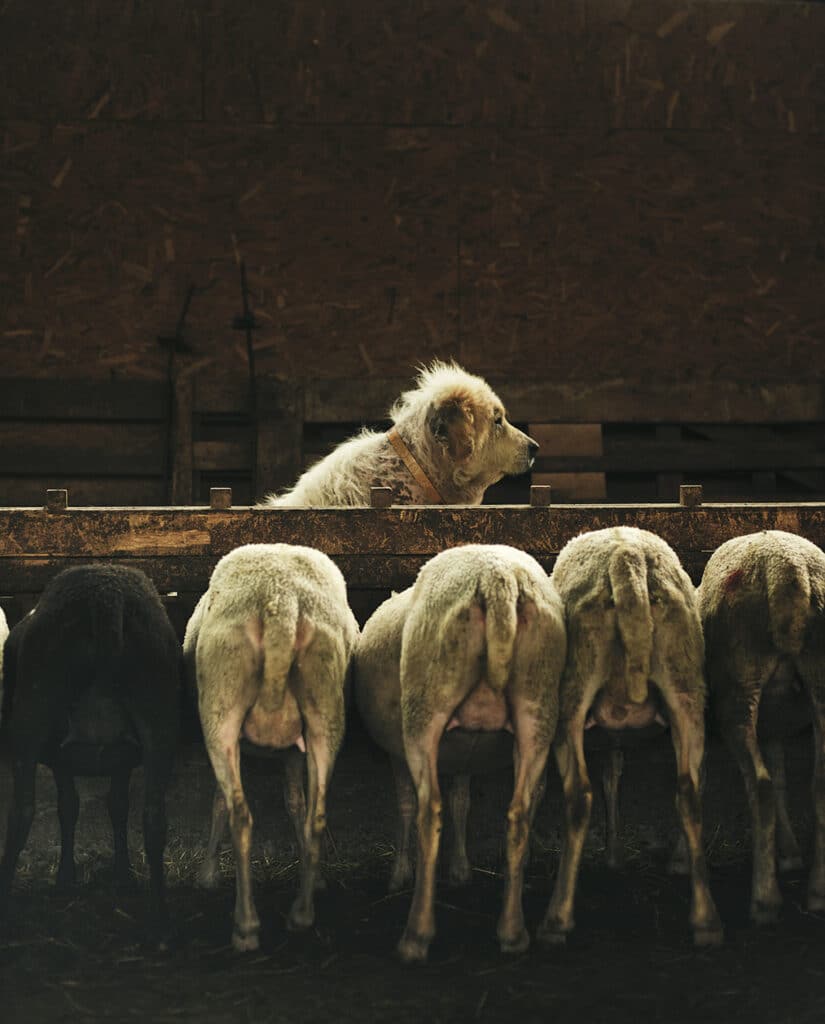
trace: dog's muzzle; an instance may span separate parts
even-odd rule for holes
[[[532,469],[535,461],[535,456],[539,449],[539,445],[532,440],[528,442],[527,451],[527,463],[528,469]]]

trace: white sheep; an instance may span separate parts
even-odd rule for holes
[[[808,886],[808,909],[825,911],[825,553],[803,537],[782,531],[767,531],[732,539],[719,547],[707,563],[698,593],[706,643],[706,670],[714,718],[744,777],[753,825],[753,870],[750,915],[756,923],[775,921],[782,901],[777,882],[776,846],[778,838],[780,869],[801,868],[799,848],[791,826],[786,803],[783,740],[814,720],[815,761],[813,785],[815,824],[814,860]],[[763,742],[770,766],[770,774],[759,749]]]
[[[3,657],[5,641],[9,634],[9,629],[6,617],[2,607],[0,607],[0,708],[2,708],[3,690]],[[0,719],[0,724],[2,724],[2,719]]]
[[[703,674],[703,643],[695,591],[673,550],[657,535],[629,526],[588,532],[570,541],[559,555],[551,577],[565,605],[568,636],[568,654],[561,685],[559,730],[554,748],[563,784],[567,825],[565,842],[555,888],[539,936],[548,942],[562,942],[574,926],[573,911],[577,875],[592,804],[592,793],[583,750],[584,729],[590,723],[612,730],[647,727],[659,717],[668,720],[677,761],[677,807],[688,848],[692,886],[691,922],[696,945],[719,944],[723,932],[709,888],[702,839],[700,776],[704,752],[705,684]]]
[[[286,763],[288,806],[293,819],[305,818],[297,828],[302,862],[299,889],[287,922],[292,929],[309,927],[314,921],[313,897],[325,819],[326,792],[344,732],[344,694],[349,663],[359,629],[348,603],[343,576],[329,557],[314,549],[284,544],[253,544],[239,547],[222,558],[188,624],[183,652],[197,679],[199,710],[206,746],[218,782],[208,851],[201,878],[206,884],[215,880],[218,843],[228,817],[234,845],[237,883],[233,944],[238,951],[257,949],[260,924],[252,897],[250,858],[252,819],[243,791],[240,772],[240,738],[258,747],[291,750]],[[307,754],[308,800],[303,791],[303,755]]]
[[[503,545],[469,545],[444,551],[425,564],[412,588],[384,604],[366,626],[356,657],[356,684],[360,709],[371,732],[399,763],[402,753],[418,800],[418,861],[415,891],[399,953],[406,962],[424,960],[435,931],[433,902],[441,817],[438,771],[442,758],[463,757],[461,736],[452,744],[451,730],[491,732],[510,730],[514,735],[515,783],[508,815],[505,898],[497,930],[502,950],[517,953],[529,945],[521,903],[524,860],[533,816],[558,715],[558,685],[565,654],[565,635],[561,603],[541,565],[525,553]]]
[[[389,884],[389,892],[397,892],[411,883],[414,875],[410,850],[411,827],[416,805],[415,789],[407,766],[402,728],[400,674],[402,635],[413,592],[411,587],[402,592],[394,594],[377,608],[364,626],[353,662],[353,683],[355,700],[363,723],[374,742],[389,755],[396,791],[398,811],[396,844]],[[447,798],[453,839],[448,874],[452,885],[466,884],[472,877],[466,842],[470,800],[470,776],[494,773],[512,765],[513,736],[511,732],[501,731],[482,733],[453,728],[443,734],[438,750],[438,772],[449,779]]]

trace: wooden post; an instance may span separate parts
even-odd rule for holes
[[[679,504],[684,507],[700,507],[703,502],[703,487],[700,485],[689,485],[681,484],[679,490]]]
[[[193,434],[194,382],[191,374],[176,379],[174,387],[174,399],[172,433],[172,457],[170,497],[172,504],[190,505],[193,501]]]
[[[257,493],[252,495],[252,502],[260,501],[268,492],[289,487],[295,483],[302,472],[304,407],[304,389],[295,381],[281,381],[265,378],[257,381],[256,424],[252,428],[257,430],[257,442],[255,446],[256,469],[255,476]]]
[[[546,507],[551,505],[552,487],[549,485],[532,485],[530,489],[530,503],[531,507]]]
[[[47,489],[45,508],[48,513],[55,513],[65,511],[68,506],[68,491],[65,489]]]
[[[393,489],[389,487],[373,487],[370,489],[371,507],[376,508],[388,508],[392,505]]]
[[[210,509],[215,510],[225,510],[231,508],[232,502],[232,489],[227,487],[212,487],[210,490]]]

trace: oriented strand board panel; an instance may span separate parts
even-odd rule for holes
[[[207,49],[210,71],[205,84],[206,118],[240,121],[444,125],[490,122],[576,127],[577,108],[568,101],[572,81],[577,94],[589,85],[591,104],[597,103],[598,80],[579,81],[579,46],[586,20],[585,5],[551,0],[497,0],[479,4],[397,0],[369,9],[358,3],[314,3],[257,5],[214,4],[207,22]]]
[[[703,133],[623,132],[606,139],[527,132],[500,133],[495,140],[482,130],[463,133],[460,163],[460,305],[461,355],[482,371],[567,378],[651,376],[663,379],[793,377],[825,364],[825,322],[821,309],[825,254],[825,141],[817,136],[719,136]]]
[[[238,260],[246,260],[252,305],[261,328],[254,333],[260,370],[285,376],[408,373],[422,356],[452,356],[457,327],[455,148],[450,138],[436,132],[376,129],[313,131],[254,127],[174,126],[144,122],[47,127],[25,122],[6,126],[0,189],[18,201],[4,205],[0,262],[2,338],[8,357],[35,374],[164,376],[168,358],[156,339],[173,332],[189,282],[196,285],[183,333],[192,351],[178,361],[180,367],[246,368],[244,336],[230,326],[242,307]]]
[[[715,2],[699,3],[682,0],[589,0],[582,66],[598,77],[610,129],[625,129],[729,131],[756,130],[767,133],[822,132],[825,127],[825,68],[820,57],[825,49],[825,8],[815,3]]]
[[[479,3],[398,0],[380,5],[380,16],[366,16],[360,4],[280,3],[259,6],[212,2],[206,21],[205,117],[211,119],[270,122],[496,125],[598,131],[623,128],[725,130],[748,125],[768,132],[822,131],[825,87],[821,56],[825,46],[825,12],[818,4],[700,2],[681,0],[501,0]]]
[[[0,7],[0,117],[12,119],[193,119],[202,117],[202,76],[204,68],[201,37],[202,3],[191,0],[156,0],[147,3],[134,0],[73,0],[68,4],[52,0],[7,0]]]

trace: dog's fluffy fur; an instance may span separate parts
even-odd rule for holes
[[[508,423],[502,402],[485,381],[452,363],[435,362],[420,371],[416,388],[401,395],[389,414],[397,431],[447,504],[479,504],[487,487],[506,476],[529,470],[538,446],[531,438]],[[387,433],[365,430],[342,444],[305,473],[291,490],[279,496],[269,495],[262,504],[268,506],[369,506],[372,486],[391,486],[396,503],[428,504],[428,498],[388,440]]]

